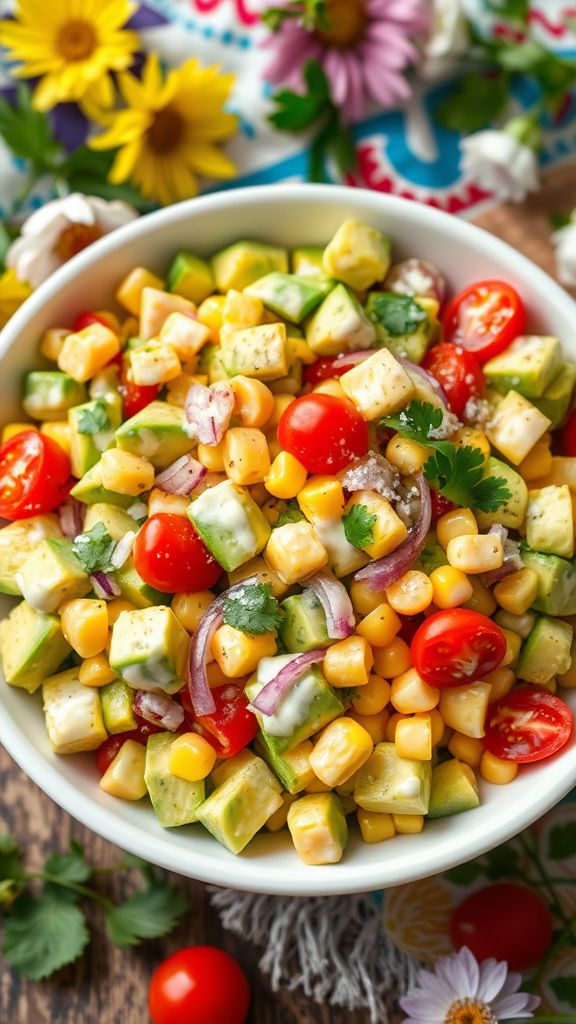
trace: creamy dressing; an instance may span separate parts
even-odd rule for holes
[[[52,742],[59,747],[68,746],[84,739],[94,727],[95,715],[98,697],[93,688],[82,686],[75,681],[69,684],[63,684],[53,698],[47,704],[45,709],[49,725],[49,730]]]
[[[159,654],[154,654],[141,662],[137,662],[121,667],[120,672],[125,681],[131,686],[137,689],[152,690],[167,686],[174,681],[174,672],[166,665],[165,658]]]
[[[420,793],[421,787],[420,780],[413,776],[401,781],[396,788],[397,795],[407,798],[416,798]]]
[[[62,599],[60,595],[54,595],[51,583],[45,579],[38,578],[25,580],[22,572],[16,572],[14,578],[15,584],[17,585],[23,597],[29,605],[38,611],[48,613],[54,611]]]
[[[161,448],[161,443],[154,432],[148,428],[144,427],[139,429],[139,454],[148,457],[153,455]]]
[[[315,674],[308,669],[295,683],[291,689],[282,699],[273,715],[258,714],[262,727],[268,734],[280,737],[289,737],[304,722],[307,717],[311,705],[318,691],[318,681]],[[257,680],[263,685],[258,688],[258,692],[267,683],[277,676],[281,670],[299,655],[295,654],[262,659],[257,670]]]
[[[314,528],[321,542],[328,551],[330,562],[337,576],[344,576],[365,565],[369,557],[362,551],[350,544],[346,537],[343,524],[341,519],[334,519],[316,518],[313,523]]]
[[[236,545],[245,552],[254,551],[256,544],[256,537],[243,504],[232,483],[224,482],[206,491],[195,500],[193,505],[194,517],[202,524],[204,512],[209,512],[211,527],[219,526],[222,531],[233,535]]]

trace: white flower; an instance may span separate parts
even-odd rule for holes
[[[109,202],[97,197],[74,193],[66,197],[48,203],[36,211],[24,222],[20,237],[13,242],[7,252],[6,264],[14,270],[18,278],[36,287],[71,257],[97,239],[138,216],[137,211],[122,201]]]
[[[409,1015],[402,1024],[495,1024],[511,1018],[531,1018],[540,1001],[538,997],[517,991],[522,981],[520,973],[508,973],[506,963],[490,959],[479,965],[475,958],[467,948],[463,947],[457,954],[442,958],[436,964],[434,972],[422,969],[417,974],[417,987],[408,995],[399,1000],[402,1010]]]
[[[458,59],[467,52],[470,41],[468,22],[463,7],[462,0],[430,0],[431,18],[430,28],[422,47],[423,60],[419,63],[417,69],[420,76],[429,81],[449,74],[457,67]]]
[[[576,287],[576,217],[573,213],[571,222],[552,234],[552,242],[554,246],[558,276],[561,282],[568,287]]]
[[[461,141],[461,167],[464,174],[482,188],[493,193],[501,201],[509,200],[516,202],[523,200],[526,194],[538,189],[539,182],[537,157],[533,148],[525,144],[506,131],[496,130],[485,130],[468,136]]]

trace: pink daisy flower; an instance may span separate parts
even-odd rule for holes
[[[302,84],[301,71],[309,60],[317,60],[323,68],[329,83],[332,100],[341,110],[346,121],[353,121],[362,118],[369,98],[386,108],[408,99],[411,90],[403,71],[418,58],[418,51],[412,40],[428,27],[429,11],[426,0],[326,0],[327,27],[308,30],[298,18],[285,18],[279,29],[264,45],[274,50],[274,56],[264,72],[265,78],[276,85],[284,84],[299,88]]]

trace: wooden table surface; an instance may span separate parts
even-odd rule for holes
[[[191,911],[170,938],[151,942],[132,950],[118,950],[108,942],[96,912],[93,941],[82,959],[43,983],[27,983],[4,964],[0,979],[0,1024],[146,1024],[146,993],[151,971],[167,955],[185,944],[216,943],[234,954],[248,971],[254,996],[249,1024],[368,1024],[367,1012],[352,1012],[319,1006],[299,993],[272,993],[257,967],[260,952],[222,930],[202,885],[176,877],[172,880],[189,896]],[[0,748],[0,831],[10,830],[25,849],[27,864],[38,864],[50,852],[64,849],[72,838],[83,844],[89,860],[102,866],[118,860],[118,850],[71,819],[25,777]],[[545,177],[543,191],[518,208],[507,204],[479,215],[475,221],[523,251],[551,273],[553,261],[549,237],[549,214],[567,213],[576,206],[576,176],[573,164],[556,169]],[[110,879],[111,893],[121,898],[122,881]]]

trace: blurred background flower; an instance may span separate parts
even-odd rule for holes
[[[0,275],[0,328],[4,327],[6,323],[30,294],[32,290],[30,286],[25,282],[19,281],[12,269],[8,269],[4,273]]]

